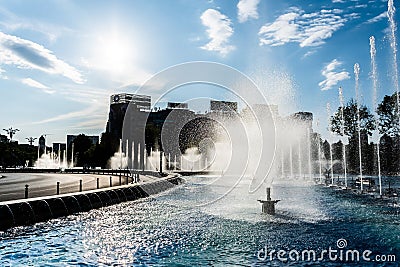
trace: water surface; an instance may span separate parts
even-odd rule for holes
[[[247,194],[248,184],[244,180],[229,194],[218,201],[211,202],[228,190],[223,185],[218,183],[205,187],[214,177],[192,177],[183,185],[157,197],[124,203],[27,227],[18,227],[2,234],[0,242],[0,262],[6,266],[68,266],[72,265],[83,266],[192,266],[196,264],[215,266],[246,266],[285,265],[276,258],[272,260],[261,258],[263,250],[281,249],[286,251],[310,249],[320,251],[331,247],[337,249],[337,241],[344,238],[348,245],[343,249],[372,250],[372,255],[389,254],[400,258],[400,227],[398,209],[386,203],[348,193],[306,183],[292,182],[279,183],[273,186],[273,198],[282,200],[277,205],[277,216],[261,214],[261,208],[257,200],[263,197],[263,191],[252,194]],[[352,265],[365,266],[369,262],[349,262],[324,260],[313,262],[316,266],[321,264],[335,266]],[[308,266],[311,262],[303,261],[288,261],[294,265]],[[374,265],[397,266],[396,263],[379,264],[375,261]]]

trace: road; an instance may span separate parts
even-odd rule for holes
[[[21,199],[25,197],[25,185],[29,184],[29,197],[38,197],[51,195],[55,195],[57,192],[57,182],[60,182],[60,194],[67,193],[78,192],[79,188],[80,180],[82,180],[82,187],[83,191],[95,189],[97,188],[97,178],[99,178],[99,184],[100,188],[110,187],[110,175],[80,174],[70,174],[48,173],[0,173],[0,201],[6,201],[10,200]],[[113,186],[119,185],[119,176],[112,176],[112,182]],[[140,175],[140,180],[145,181],[152,180],[152,177]],[[122,184],[126,184],[126,177],[122,177],[121,180]],[[132,182],[132,178],[129,177],[128,183]]]

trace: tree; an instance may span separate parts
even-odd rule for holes
[[[339,108],[331,118],[331,131],[342,136],[343,134],[349,137],[349,143],[346,149],[346,153],[348,172],[351,173],[360,173],[359,154],[359,146],[358,123],[357,103],[351,98],[350,101],[344,106],[342,114],[342,107]],[[361,105],[358,110],[359,110],[360,123],[361,149],[363,152],[361,161],[363,170],[370,171],[369,160],[370,150],[368,142],[368,135],[371,135],[375,127],[375,122],[373,116],[365,105]],[[343,119],[341,118],[343,113]],[[343,127],[344,124],[344,131]]]
[[[344,107],[343,111],[344,131],[344,135],[351,137],[355,136],[358,132],[358,124],[357,103],[353,100],[355,99],[351,99]],[[375,127],[373,115],[369,111],[365,105],[361,105],[359,109],[360,123],[360,132],[369,134],[370,136]],[[342,107],[339,107],[335,114],[331,118],[331,131],[342,136],[342,124],[343,126],[342,117]]]
[[[379,132],[382,134],[386,134],[392,137],[399,134],[399,117],[397,103],[397,97],[395,92],[392,96],[385,95],[382,101],[377,108],[377,112],[379,116]]]

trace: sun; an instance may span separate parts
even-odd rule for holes
[[[133,46],[129,40],[121,34],[115,33],[110,33],[108,34],[103,34],[97,38],[97,43],[95,51],[95,57],[94,62],[96,62],[97,67],[117,74],[121,72],[126,69],[128,64],[130,64],[133,59]]]

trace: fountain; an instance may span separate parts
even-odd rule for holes
[[[399,82],[399,78],[397,58],[397,51],[396,30],[396,24],[394,16],[395,14],[394,0],[389,0],[388,3],[388,9],[387,13],[390,26],[390,41],[391,41],[390,45],[392,49],[393,57],[393,69],[394,73],[392,77],[393,77],[393,81],[396,91],[397,112],[398,116],[399,124],[400,126],[400,101]]]
[[[40,155],[42,156],[34,163],[34,167],[38,169],[58,169],[62,167],[62,165],[53,158],[51,154],[52,154],[51,152],[49,153]]]
[[[294,178],[293,167],[293,155],[292,148],[292,144],[290,144],[290,158],[289,156],[290,162],[290,176],[291,174],[290,178],[292,179]]]
[[[271,215],[275,215],[275,207],[276,203],[280,201],[281,200],[272,200],[271,197],[271,188],[269,187],[266,188],[266,193],[267,197],[266,200],[258,200],[261,204],[262,202],[262,212]]]
[[[281,161],[281,175],[283,179],[285,175],[284,168],[284,155],[283,150],[280,151]]]
[[[346,189],[348,185],[347,180],[347,166],[346,155],[345,128],[344,123],[345,125],[344,116],[344,98],[343,91],[342,87],[339,87],[339,98],[341,110],[341,131],[342,139],[343,159],[343,167],[344,173],[345,187]]]
[[[302,168],[301,164],[302,166],[301,150],[301,140],[299,137],[298,144],[298,165],[299,177],[301,178],[303,176],[302,172]]]
[[[176,154],[174,157],[174,171],[178,170],[177,169],[177,163]]]
[[[163,152],[156,149],[156,151],[153,151],[151,148],[150,154],[147,158],[148,162],[147,169],[150,170],[160,172],[161,170],[165,170],[167,166],[166,164],[166,160],[164,158]],[[160,165],[160,162],[162,158],[162,165]]]
[[[374,114],[375,124],[375,129],[374,133],[375,135],[377,159],[378,170],[378,174],[379,188],[380,196],[382,196],[382,183],[381,172],[380,151],[380,139],[381,137],[379,131],[379,118],[376,110],[378,105],[377,102],[377,96],[378,78],[377,74],[376,55],[375,40],[374,36],[370,36],[370,46],[371,66],[372,70],[371,74],[373,83],[373,106],[375,110]]]
[[[309,176],[309,180],[312,181],[313,181],[313,176],[312,165],[311,160],[312,162],[312,157],[311,152],[312,154],[311,147],[311,129],[309,128],[307,128],[307,135],[308,151],[308,160]]]
[[[319,176],[319,183],[322,184],[323,184],[322,171],[322,160],[321,155],[322,157],[321,145],[321,141],[319,136],[317,134],[315,142],[317,142],[318,146],[318,158]],[[319,124],[319,120],[317,118],[316,125],[318,129]]]
[[[127,153],[124,153],[122,150],[122,140],[120,140],[119,144],[119,148],[117,152],[114,153],[114,154],[109,160],[108,164],[110,169],[120,169],[127,168],[128,166],[128,161],[129,159]]]
[[[363,191],[363,179],[362,160],[362,156],[361,137],[361,130],[360,111],[359,113],[360,106],[360,102],[359,83],[359,76],[360,68],[358,62],[354,64],[355,84],[356,97],[357,109],[357,124],[358,138],[359,154],[359,158],[360,178],[360,186],[361,194]]]
[[[331,180],[331,184],[333,187],[334,183],[334,179],[333,162],[333,158],[332,145],[332,141],[333,143],[332,137],[331,112],[330,103],[327,103],[326,108],[328,116],[328,129],[330,133],[329,147],[330,157],[330,164]]]
[[[72,143],[71,159],[71,163],[70,168],[73,168],[74,166],[74,143]]]
[[[319,181],[321,185],[323,183],[322,178],[322,166],[321,151],[321,144],[319,138],[318,139],[318,151],[319,167]]]

